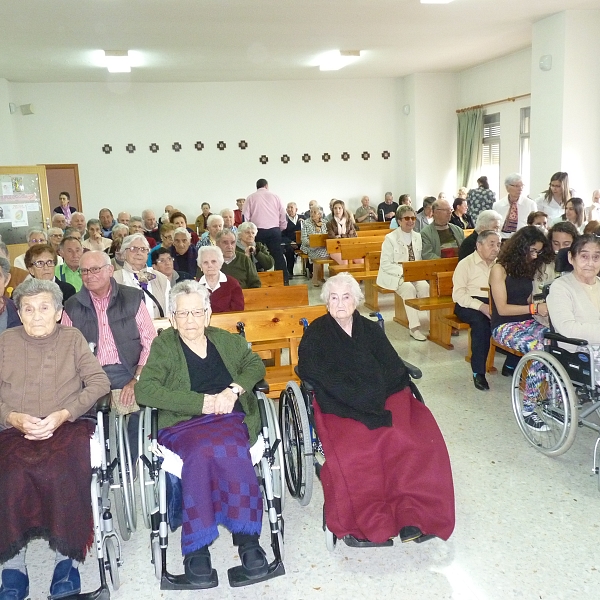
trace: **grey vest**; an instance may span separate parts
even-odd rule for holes
[[[119,358],[121,362],[130,372],[133,379],[141,354],[142,346],[140,334],[135,319],[136,315],[143,300],[143,292],[139,289],[119,285],[111,277],[111,290],[109,303],[107,309],[108,323],[114,338]],[[99,332],[97,315],[89,291],[83,286],[80,291],[69,299],[65,304],[64,309],[75,327],[81,331],[87,342],[95,345],[94,354],[97,354]]]

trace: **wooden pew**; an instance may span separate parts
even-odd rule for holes
[[[369,253],[381,252],[381,246],[384,239],[377,237],[369,237],[367,238],[342,238],[328,239],[326,245],[328,253],[340,253],[342,260],[351,261],[355,259],[363,259]],[[361,274],[366,272],[365,264],[349,262],[345,265],[334,264],[329,266],[329,271],[332,276],[341,272],[349,272],[356,276],[357,279],[362,279]]]
[[[320,247],[324,247],[328,238],[327,234],[311,234],[309,237],[309,245],[311,248]],[[320,258],[316,259],[313,259],[313,263],[326,265],[330,265],[336,263],[332,259],[326,258]]]
[[[361,231],[374,230],[388,230],[389,234],[390,226],[390,222],[388,221],[386,222],[381,222],[359,223],[356,224],[357,229]]]
[[[286,286],[280,285],[267,287],[243,289],[245,306],[244,310],[258,310],[309,305],[308,286],[304,284],[302,285]]]
[[[261,287],[284,286],[283,272],[279,270],[280,271],[266,271],[258,272],[258,275],[261,282]]]

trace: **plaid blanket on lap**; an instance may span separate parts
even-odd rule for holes
[[[182,479],[169,476],[169,483],[180,482],[181,492],[172,485],[169,504],[169,519],[172,529],[182,523],[181,543],[183,556],[209,544],[218,537],[218,525],[224,525],[233,533],[260,534],[262,521],[262,498],[259,485],[249,453],[249,437],[243,413],[235,412],[225,415],[203,415],[161,430],[158,438],[159,442],[183,458]]]

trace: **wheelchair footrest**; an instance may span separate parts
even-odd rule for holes
[[[228,573],[229,583],[231,587],[240,587],[250,585],[268,580],[285,574],[285,569],[283,563],[280,561],[275,560],[270,564],[267,572],[264,576],[251,579],[241,565],[228,569]]]
[[[193,583],[188,580],[185,574],[175,575],[168,573],[163,574],[161,579],[160,590],[190,590],[207,589],[217,587],[219,582],[217,571],[213,568],[210,580],[205,583]]]
[[[64,600],[110,600],[110,591],[106,585],[102,585],[102,586],[95,590],[91,592],[73,594],[64,597]]]
[[[389,547],[394,545],[393,541],[394,540],[390,539],[382,543],[378,543],[372,542],[368,540],[364,540],[358,539],[351,535],[348,535],[343,538],[344,543],[349,547],[362,548],[385,547]]]

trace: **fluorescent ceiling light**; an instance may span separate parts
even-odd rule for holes
[[[129,53],[128,51],[104,51],[104,65],[110,73],[126,73],[131,72],[131,65]]]
[[[335,50],[326,53],[321,56],[318,64],[321,71],[329,71],[338,70],[356,61],[361,57],[361,50],[347,50],[345,51]]]
[[[420,0],[421,4],[447,4],[452,2],[454,0]]]

